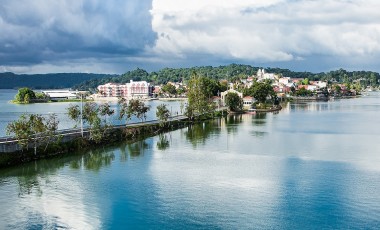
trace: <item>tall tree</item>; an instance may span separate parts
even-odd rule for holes
[[[270,84],[262,82],[258,82],[254,84],[253,89],[253,95],[256,100],[257,100],[261,103],[265,103],[267,97],[272,97],[272,99],[275,95],[275,93],[272,86]]]
[[[241,111],[243,108],[243,102],[242,98],[240,98],[238,94],[233,92],[228,92],[226,96],[225,95],[225,100],[226,104],[229,108],[229,110],[234,111]]]
[[[193,72],[191,77],[188,83],[188,105],[186,109],[186,113],[189,118],[191,118],[195,115],[199,115],[204,114],[210,112],[210,104],[212,93],[212,92],[208,84],[208,80],[205,78],[199,75],[195,72]]]
[[[158,107],[157,105],[156,116],[159,120],[159,125],[160,127],[164,127],[170,115],[170,111],[168,109],[166,104],[160,104]]]

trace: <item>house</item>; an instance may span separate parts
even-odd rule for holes
[[[255,101],[253,97],[249,96],[245,96],[247,97],[243,97],[243,109],[250,109],[252,105]]]

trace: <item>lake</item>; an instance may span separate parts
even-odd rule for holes
[[[70,102],[48,103],[24,104],[14,104],[9,102],[13,100],[18,91],[11,89],[0,89],[0,137],[6,136],[6,128],[7,124],[13,121],[18,119],[22,114],[30,114],[28,113],[40,114],[46,116],[53,113],[56,114],[59,121],[59,129],[64,129],[73,128],[76,124],[79,128],[79,124],[77,124],[68,118],[67,114],[67,110],[68,106],[72,104],[76,104],[80,105],[80,102]],[[150,106],[150,110],[147,114],[147,120],[155,120],[156,118],[155,111],[156,113],[156,107],[161,104],[166,104],[168,109],[170,109],[174,116],[177,112],[181,114],[179,101],[160,101],[157,100],[153,101],[147,101],[146,104]],[[120,121],[117,116],[118,109],[117,102],[113,101],[109,102],[111,108],[115,110],[115,115],[108,120],[114,124],[120,124],[126,121]],[[128,122],[139,122],[140,120],[133,118]]]
[[[380,94],[373,93],[359,98],[325,102],[291,103],[278,113],[233,116],[203,123],[146,139],[131,144],[123,143],[90,151],[84,154],[74,153],[69,156],[37,161],[17,167],[0,170],[0,229],[215,229],[380,229],[380,121]]]

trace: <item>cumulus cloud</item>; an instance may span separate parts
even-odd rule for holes
[[[139,67],[154,70],[164,67],[178,67],[200,65],[213,65],[228,64],[232,62],[290,68],[295,70],[324,71],[335,68],[380,70],[376,63],[380,56],[380,1],[374,0],[206,0],[179,1],[175,0],[56,0],[52,1],[40,0],[2,0],[0,6],[0,70],[23,72],[75,72],[100,72],[121,73],[131,68]]]
[[[275,0],[255,1],[245,0],[241,1],[215,0],[204,1],[200,0],[186,2],[171,0],[154,0],[152,12],[153,20],[153,30],[159,35],[154,51],[160,54],[175,55],[179,58],[187,58],[194,53],[215,56],[226,59],[247,60],[258,62],[278,62],[303,61],[309,57],[324,56],[345,58],[356,57],[369,58],[380,55],[380,15],[377,11],[380,7],[380,1],[374,0]]]
[[[21,0],[17,1],[5,0],[0,3],[0,63],[5,66],[25,66],[37,64],[42,65],[54,65],[54,62],[93,58],[99,59],[106,58],[113,58],[119,56],[126,57],[144,54],[146,47],[153,46],[157,35],[152,31],[150,10],[152,6],[152,1],[128,0],[129,1],[120,0],[105,1],[99,0],[57,0],[53,1],[39,0]]]

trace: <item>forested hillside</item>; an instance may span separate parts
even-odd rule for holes
[[[224,79],[231,81],[238,79],[242,79],[257,73],[259,67],[253,67],[248,65],[230,64],[232,65],[215,67],[209,66],[186,68],[165,68],[158,71],[149,73],[142,69],[137,69],[126,73],[122,75],[89,80],[75,86],[73,88],[86,90],[91,89],[95,89],[98,85],[110,82],[119,83],[126,83],[132,80],[144,80],[158,84],[165,84],[170,81],[175,82],[186,82],[194,71],[203,76],[210,78],[219,80]],[[310,80],[322,80],[331,82],[350,83],[357,81],[359,81],[362,87],[373,86],[378,86],[380,77],[379,73],[368,71],[357,71],[351,72],[341,69],[324,73],[299,72],[295,72],[288,69],[272,68],[264,68],[266,72],[279,74],[284,77],[299,78],[307,78]]]
[[[0,73],[0,89],[11,89],[16,88],[27,87],[35,89],[48,89],[69,88],[84,81],[92,79],[96,79],[103,78],[109,76],[117,76],[115,75],[96,74],[80,73],[66,73],[44,74],[34,74],[28,75],[24,74],[20,75],[9,72],[4,73]]]
[[[0,73],[0,89],[5,89],[25,87],[36,89],[72,88],[84,90],[95,89],[98,85],[110,82],[119,83],[126,83],[132,80],[138,81],[144,80],[158,84],[165,84],[170,81],[174,82],[187,81],[192,72],[196,72],[201,75],[209,78],[218,80],[225,79],[231,81],[244,78],[251,76],[257,73],[259,67],[253,67],[249,65],[231,64],[232,65],[214,67],[210,66],[206,66],[187,68],[164,68],[158,71],[148,73],[147,71],[139,68],[121,75],[94,74],[80,73],[63,73],[49,74],[19,75],[12,73]],[[341,69],[324,73],[299,72],[295,72],[288,69],[272,68],[264,68],[266,72],[280,74],[284,77],[299,78],[307,78],[310,80],[325,80],[331,82],[351,83],[349,82],[359,81],[362,87],[373,86],[378,86],[380,77],[379,73],[368,71],[355,71],[351,72]]]

